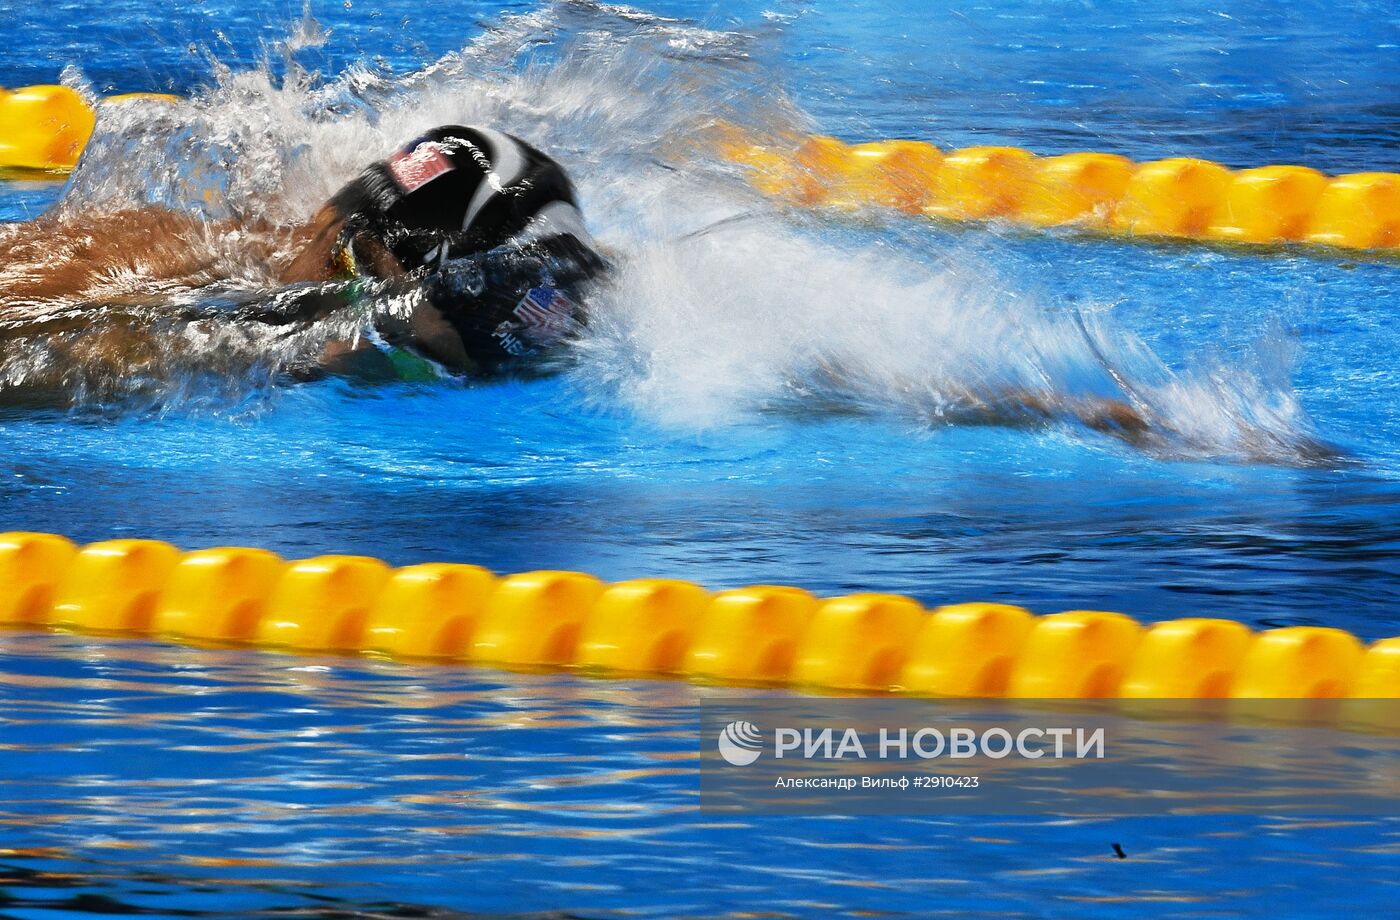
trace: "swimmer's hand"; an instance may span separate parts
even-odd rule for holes
[[[397,379],[397,371],[392,361],[382,352],[363,340],[355,345],[337,341],[328,342],[322,352],[319,362],[319,370],[323,373],[339,377],[344,377],[367,383],[385,383]]]
[[[335,280],[340,273],[334,261],[345,222],[335,209],[328,205],[321,208],[302,232],[305,240],[299,253],[281,274],[282,283],[317,282]],[[367,275],[374,278],[389,279],[403,277],[405,269],[383,243],[367,234],[357,233],[350,241],[356,266]]]

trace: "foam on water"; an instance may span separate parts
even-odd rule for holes
[[[138,375],[65,369],[59,376],[76,403],[131,400],[145,408],[240,404],[272,392],[283,370],[313,363],[326,339],[356,335],[374,310],[405,310],[403,295],[339,314],[311,328],[259,328],[171,318],[160,307],[177,302],[276,298],[274,272],[249,243],[254,236],[287,258],[287,226],[304,219],[360,168],[428,127],[444,123],[486,123],[520,135],[558,157],[574,175],[592,228],[617,258],[621,271],[590,303],[590,324],[565,370],[581,400],[604,411],[631,410],[676,426],[715,426],[758,412],[860,411],[893,414],[921,427],[951,424],[1089,425],[1160,454],[1299,464],[1323,456],[1288,383],[1291,357],[1280,334],[1266,335],[1255,355],[1169,368],[1141,339],[1114,322],[1111,307],[1066,306],[1000,277],[988,259],[949,242],[941,250],[922,221],[852,229],[849,219],[789,211],[752,192],[735,169],[707,151],[704,133],[720,118],[762,132],[810,131],[809,120],[774,88],[782,77],[755,64],[766,35],[723,32],[600,3],[562,2],[495,22],[467,47],[399,77],[367,61],[328,81],[297,66],[294,54],[325,39],[308,11],[283,47],[286,77],[274,80],[271,67],[236,72],[216,64],[211,88],[183,104],[109,107],[58,211],[58,220],[79,223],[97,213],[155,204],[199,214],[211,223],[191,241],[229,280],[194,290],[145,290],[144,318],[166,316],[148,346],[159,358]],[[33,337],[9,346],[0,365],[0,388],[15,385],[82,352]],[[1109,400],[1130,408],[1147,426],[1129,431],[1103,411]],[[109,278],[109,292],[141,290],[140,278]],[[80,338],[93,333],[72,325],[63,335]]]

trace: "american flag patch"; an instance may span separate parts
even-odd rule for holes
[[[528,337],[539,344],[548,345],[559,341],[571,331],[574,325],[575,304],[566,296],[551,288],[534,288],[529,291],[513,310],[514,315],[520,320]]]
[[[432,142],[423,142],[409,150],[398,151],[389,158],[388,167],[398,185],[407,193],[411,193],[436,178],[452,170],[454,166],[438,145]]]

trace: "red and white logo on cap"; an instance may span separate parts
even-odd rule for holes
[[[439,145],[433,142],[428,141],[419,144],[411,150],[397,152],[388,159],[388,167],[395,180],[405,193],[411,193],[436,178],[454,169],[452,162],[442,151]]]

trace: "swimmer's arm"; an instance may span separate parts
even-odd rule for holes
[[[1148,432],[1152,425],[1139,409],[1122,400],[1098,397],[1068,397],[1053,401],[1040,394],[1022,390],[1012,390],[1003,395],[1013,405],[1030,415],[1048,420],[1068,415],[1090,429],[1132,441],[1138,440]]]
[[[215,256],[211,247],[203,244],[211,228],[193,216],[162,208],[128,210],[83,218],[71,215],[48,215],[26,222],[4,226],[0,233],[0,309],[19,303],[76,298],[105,301],[124,295],[138,279],[197,285],[208,281],[214,272]]]

